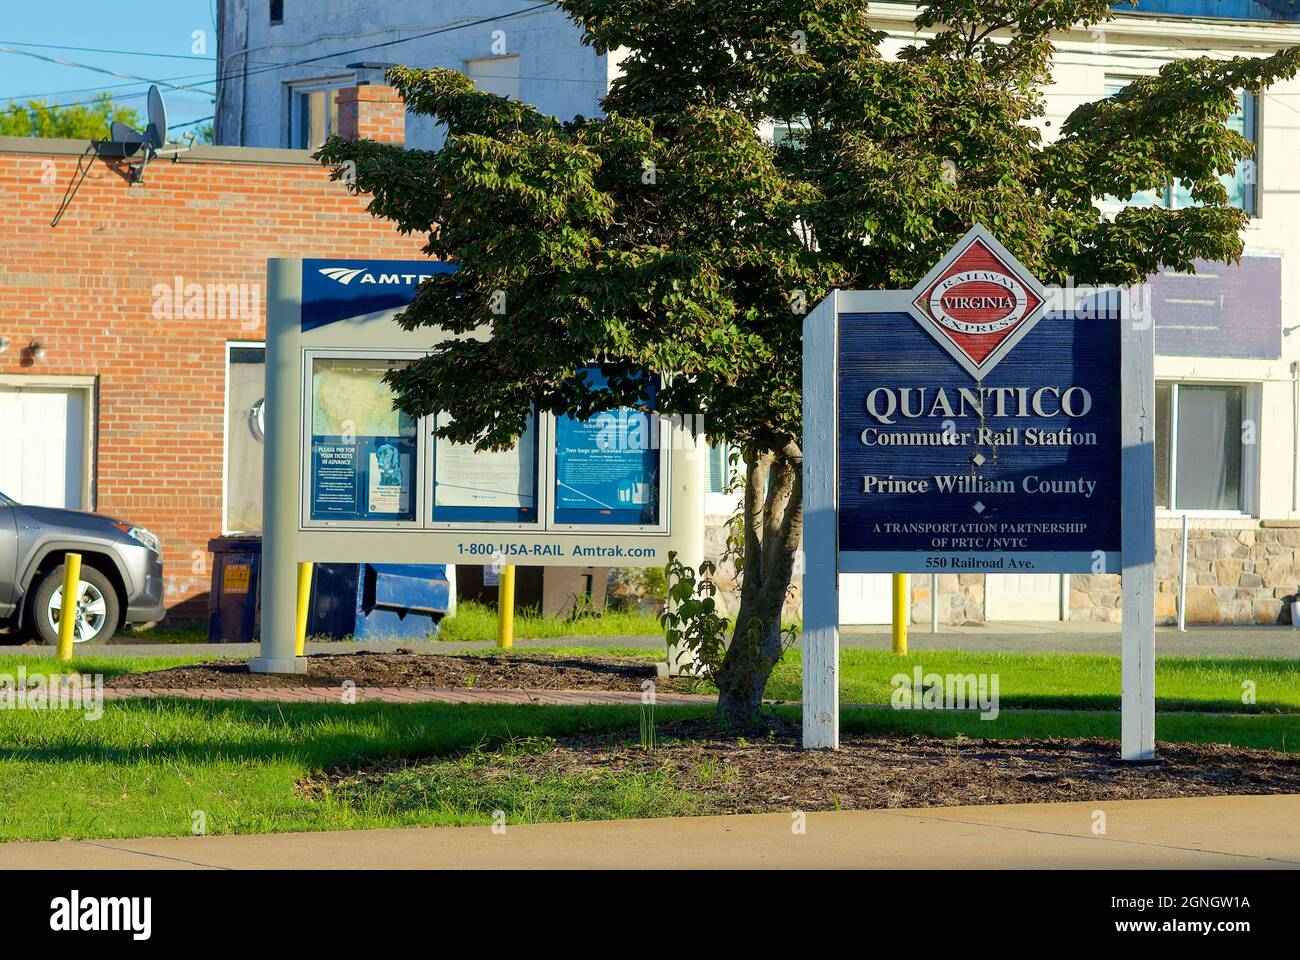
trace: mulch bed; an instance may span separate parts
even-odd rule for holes
[[[839,751],[802,751],[793,741],[749,741],[719,738],[706,719],[660,724],[657,749],[646,751],[623,735],[564,738],[544,752],[512,754],[497,765],[489,762],[475,767],[477,776],[494,777],[524,774],[535,778],[666,772],[678,788],[705,795],[716,812],[752,813],[776,811],[927,807],[1065,801],[1093,801],[1300,792],[1300,757],[1292,754],[1219,745],[1159,744],[1157,764],[1134,766],[1120,762],[1118,742],[1098,739],[980,740],[897,735],[847,738]],[[396,766],[392,762],[313,778],[316,789],[346,780],[372,782]]]
[[[148,672],[124,674],[106,681],[105,687],[145,689],[170,688],[208,689],[215,688],[323,687],[336,688],[347,680],[359,687],[432,687],[451,688],[640,691],[643,681],[657,677],[653,663],[644,659],[607,656],[566,657],[536,654],[521,654],[482,656],[423,654],[399,651],[392,653],[317,654],[310,657],[307,674],[275,675],[250,672],[245,660],[226,659]],[[676,681],[656,680],[659,689],[677,689]]]

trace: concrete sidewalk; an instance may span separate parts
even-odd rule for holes
[[[957,650],[976,652],[1055,652],[1120,654],[1120,626],[1089,622],[1023,621],[943,627],[937,635],[929,633],[927,624],[909,626],[910,651]],[[1300,630],[1287,626],[1199,626],[1182,633],[1171,627],[1157,627],[1157,654],[1161,656],[1208,656],[1300,659]],[[86,654],[100,656],[170,656],[250,658],[259,654],[258,644],[178,644],[134,641],[126,636],[125,641],[87,649]],[[307,643],[307,654],[408,650],[420,653],[461,653],[496,649],[494,643],[409,640]],[[655,636],[591,636],[513,641],[515,651],[562,646],[605,648],[626,647],[663,650],[664,640]],[[842,626],[841,647],[890,650],[890,626]],[[55,648],[30,644],[0,648],[0,653],[20,653],[24,655],[54,656]]]
[[[1047,869],[1197,868],[1224,869],[1300,868],[1300,795],[1287,795],[815,813],[807,814],[805,834],[794,834],[792,814],[775,814],[508,826],[499,835],[486,826],[267,835],[6,843],[0,846],[7,869],[114,868],[320,869],[412,868],[435,869],[527,868],[992,868]],[[1098,811],[1105,814],[1105,834],[1093,834]]]

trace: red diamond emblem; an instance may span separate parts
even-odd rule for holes
[[[977,379],[987,373],[1038,320],[1045,304],[1045,291],[1003,247],[979,226],[968,233],[913,291],[912,312],[937,341]]]

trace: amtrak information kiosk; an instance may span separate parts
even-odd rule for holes
[[[425,354],[443,335],[432,327],[406,332],[394,321],[423,278],[454,267],[433,261],[356,261],[276,259],[268,262],[266,437],[262,652],[250,665],[255,672],[304,673],[307,659],[296,655],[296,566],[298,562],[501,563],[568,566],[664,566],[671,550],[697,564],[703,551],[704,442],[689,431],[642,410],[620,409],[583,421],[538,412],[513,450],[487,453],[434,436],[435,417],[414,419],[396,409],[384,373]],[[583,371],[593,389],[602,386],[600,369]],[[647,406],[652,407],[657,381],[647,378]]]

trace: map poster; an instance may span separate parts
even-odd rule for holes
[[[417,443],[415,422],[392,406],[393,394],[381,378],[395,362],[381,359],[315,358],[312,367],[311,519],[339,521],[414,520],[416,515],[413,492],[417,465]]]
[[[660,450],[657,418],[638,410],[621,408],[584,420],[557,416],[555,423],[555,493],[554,518],[557,523],[614,525],[654,525],[659,522]],[[598,370],[588,370],[589,380],[604,382]]]
[[[501,522],[534,523],[538,520],[537,493],[538,432],[534,415],[515,447],[504,451],[476,451],[472,444],[460,444],[438,437],[435,444],[433,520],[440,522]],[[447,422],[440,417],[439,424]]]

